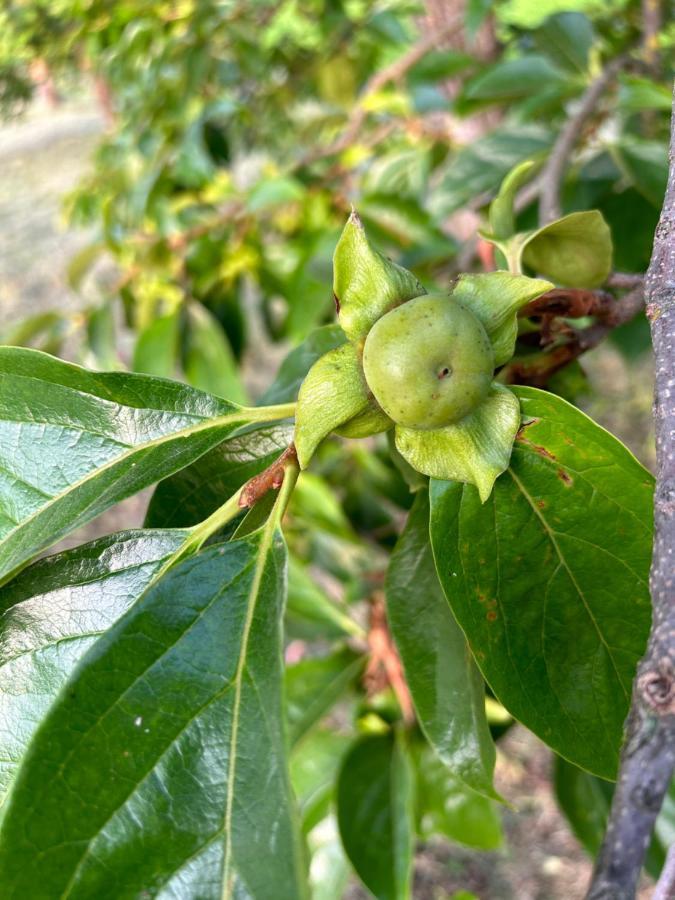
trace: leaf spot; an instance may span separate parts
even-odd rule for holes
[[[573,479],[568,472],[561,468],[557,472],[558,476],[561,480],[567,487],[571,487],[574,483]]]

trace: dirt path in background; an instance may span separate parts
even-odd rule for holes
[[[69,259],[88,239],[87,232],[67,230],[61,221],[62,197],[75,186],[86,170],[88,160],[103,126],[101,118],[90,106],[61,108],[46,114],[38,107],[26,118],[0,128],[0,328],[4,328],[29,315],[52,308],[73,309],[82,301],[67,287],[65,273]]]

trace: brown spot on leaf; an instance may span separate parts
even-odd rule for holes
[[[486,617],[487,621],[492,622],[496,620],[498,616],[496,611],[495,610],[491,610],[487,612]]]
[[[536,506],[540,509],[542,510],[546,508],[546,502],[542,499],[536,501]]]
[[[571,476],[570,476],[568,472],[561,468],[557,472],[558,476],[561,480],[567,487],[571,487],[573,484],[573,480]]]
[[[335,293],[333,293],[333,297],[336,309],[336,313],[339,315],[341,307],[340,301],[338,297]]]
[[[516,436],[516,440],[528,446],[536,453],[545,458],[556,461],[556,456],[542,446],[538,445],[522,436],[522,427]]]

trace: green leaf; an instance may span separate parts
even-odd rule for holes
[[[568,76],[555,67],[545,57],[531,54],[520,58],[497,62],[479,75],[468,81],[463,93],[467,99],[496,103],[521,99],[546,89],[554,88],[559,89],[567,87]]]
[[[626,177],[644,197],[657,207],[661,206],[666,188],[668,173],[668,155],[667,148],[662,141],[650,141],[633,138],[625,138],[610,150],[619,167]]]
[[[306,468],[316,449],[323,439],[340,426],[365,413],[377,412],[377,408],[368,391],[363,373],[360,353],[352,343],[346,343],[325,354],[311,368],[301,387],[298,397],[296,414],[295,444],[301,468]],[[381,425],[383,419],[379,414],[366,419],[378,431],[385,430]]]
[[[112,301],[108,300],[103,302],[97,307],[90,309],[87,314],[86,326],[87,344],[93,358],[95,368],[114,370],[122,367],[117,350],[117,344],[118,338],[113,305]]]
[[[497,481],[490,502],[481,505],[474,487],[435,482],[431,486],[431,537],[438,574],[448,600],[483,673],[498,699],[510,712],[565,758],[604,778],[614,777],[636,664],[643,653],[650,621],[648,574],[651,555],[653,479],[621,443],[561,398],[530,388],[516,388],[526,424],[515,443],[509,472]]]
[[[417,831],[421,838],[427,839],[433,835],[440,835],[467,846],[482,850],[495,850],[501,846],[503,840],[500,817],[495,802],[471,790],[457,778],[438,758],[429,746],[416,742],[413,748],[416,779],[416,811]]]
[[[106,248],[104,243],[100,241],[96,241],[83,247],[72,256],[67,267],[66,277],[69,287],[74,291],[79,290],[84,279],[90,270],[97,261]]]
[[[175,376],[177,363],[180,322],[180,309],[175,309],[170,313],[160,316],[152,320],[138,335],[134,349],[132,364],[132,369],[136,372],[168,378]]]
[[[187,312],[187,330],[183,355],[183,366],[188,382],[195,387],[238,403],[246,403],[247,396],[238,374],[237,364],[226,336],[218,320],[201,304],[194,302],[189,304]]]
[[[327,597],[311,577],[307,568],[291,554],[289,561],[289,578],[286,614],[287,629],[290,635],[305,640],[338,638],[349,635],[363,639],[364,634],[360,626]]]
[[[335,249],[333,290],[338,304],[338,316],[340,324],[350,340],[359,341],[365,337],[375,321],[391,309],[412,298],[424,294],[425,290],[412,273],[392,262],[373,248],[368,240],[362,223],[356,212],[352,212]]]
[[[417,471],[434,478],[464,482],[477,486],[482,503],[488,500],[496,479],[508,468],[514,439],[520,425],[520,411],[518,401],[510,390],[494,382],[487,397],[473,412],[456,424],[433,430],[418,430],[397,425],[395,431],[396,447],[401,454]]]
[[[552,143],[552,134],[548,129],[532,124],[507,124],[490,134],[471,143],[450,158],[428,204],[430,211],[437,217],[443,218],[486,192],[496,191],[504,177],[518,164],[526,160],[543,158]]]
[[[672,99],[670,88],[664,84],[654,81],[650,79],[624,73],[620,75],[620,86],[618,100],[618,107],[629,112],[639,112],[652,109],[667,112],[671,111]]]
[[[356,743],[343,762],[338,781],[337,796],[339,829],[345,851],[360,878],[378,900],[409,900],[413,845],[413,775],[407,748],[399,734],[388,734],[366,736]]]
[[[290,766],[292,786],[299,803],[304,831],[310,832],[329,813],[337,775],[342,759],[353,740],[348,736],[328,729],[316,728],[306,735],[300,743],[293,749]]]
[[[281,693],[281,630],[285,553],[274,519],[245,540],[214,546],[170,570],[85,656],[35,736],[10,796],[0,830],[0,876],[5,897],[47,896],[94,897],[110,893],[110,872],[114,872],[116,896],[136,897],[146,893],[218,900],[222,897],[283,898],[294,900],[306,896],[305,878],[287,771]]]
[[[492,236],[498,240],[510,237],[515,231],[514,210],[514,202],[516,193],[531,177],[535,163],[531,160],[526,160],[512,169],[503,181],[497,195],[490,205],[489,212],[489,219]]]
[[[78,661],[97,637],[113,625],[140,596],[161,567],[182,547],[188,531],[124,531],[37,562],[0,590],[0,722],[5,724],[0,730],[0,807],[3,803],[25,751],[42,719]]]
[[[534,270],[560,284],[572,287],[592,288],[603,284],[610,273],[612,262],[612,243],[610,230],[601,213],[597,210],[572,213],[533,232],[521,244],[522,261]]]
[[[326,656],[305,659],[286,668],[285,684],[288,730],[291,744],[295,744],[333,705],[348,688],[353,685],[363,667],[363,657],[347,648],[343,648]]]
[[[493,785],[495,750],[486,719],[484,682],[445,598],[435,570],[429,536],[429,503],[427,491],[420,491],[416,497],[405,528],[391,557],[386,583],[388,621],[401,658],[420,726],[441,760],[456,777],[481,794],[496,797]]]
[[[556,755],[553,780],[556,799],[560,808],[567,818],[574,834],[590,855],[594,857],[599,850],[603,839],[614,787],[611,783],[582,770]]]
[[[493,346],[496,366],[502,365],[513,357],[518,330],[517,313],[523,306],[550,290],[554,286],[549,282],[503,271],[497,271],[484,274],[462,274],[453,289],[452,296],[465,306],[479,318]]]
[[[588,68],[589,54],[595,40],[594,29],[589,19],[581,13],[571,11],[549,16],[533,35],[537,49],[560,68],[574,74],[585,74]]]
[[[295,401],[302,383],[313,364],[327,352],[345,343],[347,339],[340,325],[326,325],[313,331],[307,338],[286,357],[280,367],[275,381],[260,399],[261,404],[275,404]]]
[[[219,445],[202,456],[196,461],[158,484],[149,503],[144,525],[149,528],[187,527],[199,523],[212,513],[250,479],[274,462],[290,443],[293,435],[293,425],[284,423],[268,423],[261,425],[250,425],[237,430]]]
[[[32,350],[0,347],[0,583],[6,580],[41,550],[121,500],[184,467],[225,439],[232,431],[251,420],[252,412],[177,383],[124,373],[93,373]]]

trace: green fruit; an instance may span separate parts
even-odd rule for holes
[[[395,423],[418,429],[432,429],[449,425],[462,419],[484,400],[491,385],[494,367],[494,353],[488,337],[480,321],[467,309],[447,295],[433,294],[415,298],[387,313],[374,324],[365,341],[363,363],[366,380],[379,405]]]

